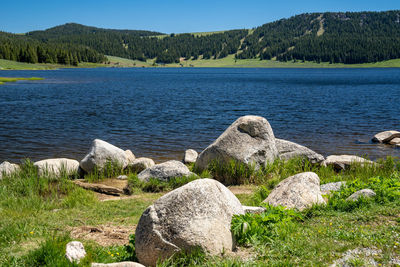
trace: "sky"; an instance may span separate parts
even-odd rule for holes
[[[220,0],[67,0],[0,0],[2,2],[0,20],[0,31],[16,33],[23,33],[35,30],[42,30],[59,25],[71,22],[102,28],[148,30],[169,33],[202,32],[223,30],[251,28],[280,19],[303,13],[319,12],[356,11],[373,11],[400,10],[400,0],[311,0],[307,1],[297,0]]]

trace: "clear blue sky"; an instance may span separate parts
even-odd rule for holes
[[[22,33],[34,30],[44,29],[69,22],[74,22],[87,25],[106,28],[150,30],[169,33],[212,31],[232,29],[250,28],[258,26],[268,22],[306,12],[345,11],[376,11],[400,9],[400,0],[311,0],[307,1],[297,0],[163,0],[73,0],[66,1],[61,0],[1,0],[0,30],[15,33]]]

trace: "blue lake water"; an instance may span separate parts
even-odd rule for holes
[[[370,139],[377,132],[393,129],[400,130],[400,69],[266,69],[164,68],[100,69],[66,69],[50,71],[0,71],[0,77],[45,77],[44,81],[8,83],[0,86],[0,162],[6,160],[17,162],[24,158],[36,160],[54,157],[67,157],[79,160],[87,153],[93,139],[99,138],[125,149],[131,149],[135,155],[154,158],[158,162],[168,159],[181,159],[184,149],[191,148],[201,151],[224,131],[238,117],[249,114],[262,116],[268,119],[277,137],[297,142],[325,155],[336,154],[348,154],[367,155],[373,159],[389,155],[400,156],[400,150],[384,145],[371,144]]]

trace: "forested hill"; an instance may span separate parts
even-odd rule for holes
[[[282,61],[307,61],[341,63],[348,64],[374,62],[391,59],[400,58],[400,11],[380,12],[314,13],[300,15],[266,24],[250,30],[232,30],[220,32],[201,34],[173,34],[167,35],[156,32],[127,30],[108,30],[71,23],[59,26],[43,31],[34,31],[22,36],[4,33],[0,33],[0,58],[29,62],[47,62],[56,61],[63,64],[70,64],[83,61],[100,62],[105,60],[104,55],[109,55],[141,60],[154,59],[159,63],[170,63],[190,59],[212,59],[223,58],[229,55],[234,55],[238,60],[251,58],[263,60],[270,59]]]

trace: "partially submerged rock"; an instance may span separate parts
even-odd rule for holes
[[[330,194],[330,192],[334,191],[338,191],[342,188],[341,187],[345,185],[346,183],[345,181],[341,181],[339,182],[335,182],[324,184],[320,186],[321,194],[324,195]]]
[[[390,143],[388,144],[395,145],[400,145],[400,138],[394,138],[388,142]]]
[[[196,167],[200,170],[206,169],[211,162],[218,161],[223,164],[233,160],[247,164],[253,164],[257,167],[266,165],[269,162],[273,162],[278,156],[278,151],[276,147],[274,134],[268,121],[264,118],[257,116],[243,116],[238,119],[221,134],[214,142],[201,152],[196,162]]]
[[[194,175],[188,168],[188,167],[181,162],[175,160],[171,160],[160,164],[157,164],[151,167],[144,170],[138,174],[138,178],[143,181],[147,181],[151,178],[154,178],[158,180],[164,181],[168,181],[172,178],[176,177],[180,177]]]
[[[323,161],[324,161],[324,157],[320,154],[319,154],[312,150],[304,146],[300,145],[296,143],[281,139],[276,138],[275,140],[277,149],[278,149],[279,157],[284,160],[287,160],[298,157],[302,157],[306,158],[312,163],[319,163]]]
[[[92,145],[89,152],[80,163],[80,167],[85,171],[89,173],[95,170],[95,169],[100,170],[104,169],[108,163],[117,164],[123,168],[125,168],[128,164],[128,158],[127,153],[123,150],[113,145],[99,139],[95,139],[92,143]]]
[[[189,183],[163,196],[152,205],[145,210],[141,217],[136,229],[135,248],[139,262],[147,266],[155,266],[158,259],[166,259],[181,250],[189,251],[196,248],[201,249],[215,255],[224,252],[232,251],[234,244],[230,229],[232,216],[236,214],[244,214],[243,208],[240,202],[232,192],[216,180],[210,179],[200,179]]]
[[[396,138],[400,138],[400,133],[399,131],[391,130],[389,131],[387,131],[381,132],[375,135],[372,139],[373,142],[384,143],[389,143],[392,139]]]
[[[366,198],[370,198],[375,196],[376,194],[373,190],[369,189],[363,189],[354,193],[345,200],[352,201],[356,201],[360,198],[362,197]]]
[[[68,260],[72,263],[74,262],[79,263],[81,259],[85,257],[86,256],[86,252],[82,243],[77,241],[70,241],[66,246],[66,253],[65,255]]]
[[[0,164],[0,179],[4,178],[3,177],[3,176],[10,175],[15,172],[16,172],[21,169],[20,168],[17,164],[14,164],[7,161],[4,161],[4,162]]]
[[[142,171],[155,165],[155,163],[152,159],[143,157],[139,158],[137,158],[132,162],[128,164],[127,168],[132,171],[135,172],[139,173]]]
[[[186,150],[183,158],[183,163],[187,164],[188,163],[195,163],[198,157],[198,153],[195,150],[191,149],[187,149],[189,150]]]
[[[287,178],[281,182],[272,190],[267,199],[263,201],[271,205],[276,206],[283,206],[287,208],[292,208],[302,210],[311,206],[314,204],[326,204],[322,197],[320,189],[320,180],[317,174],[310,172],[305,172]]]
[[[79,163],[77,160],[64,158],[56,158],[52,159],[47,159],[36,162],[34,164],[38,169],[39,176],[40,175],[44,175],[46,174],[58,176],[63,173],[67,175],[70,175],[78,172],[79,167]]]
[[[326,158],[326,160],[321,164],[324,166],[328,166],[330,165],[334,167],[334,169],[339,171],[348,168],[350,165],[355,164],[360,164],[361,166],[370,165],[375,165],[376,163],[372,161],[353,155],[331,155]]]

